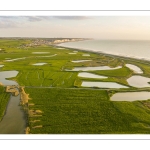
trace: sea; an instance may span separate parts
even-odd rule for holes
[[[146,40],[104,40],[95,39],[91,40],[86,40],[74,42],[69,42],[58,44],[58,46],[62,46],[70,48],[75,48],[90,51],[98,52],[103,53],[110,54],[127,57],[133,58],[146,60],[150,61],[150,41]]]

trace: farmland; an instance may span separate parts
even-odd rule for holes
[[[0,68],[0,72],[10,70],[15,70],[19,72],[17,76],[9,79],[16,81],[19,85],[24,87],[25,91],[30,97],[27,110],[26,111],[28,117],[27,124],[30,129],[30,134],[106,134],[115,134],[122,133],[120,134],[131,133],[150,133],[149,127],[150,123],[149,117],[150,117],[149,101],[121,102],[110,101],[110,97],[113,93],[123,91],[139,91],[143,90],[150,91],[150,88],[140,88],[132,87],[128,84],[127,79],[137,74],[124,65],[128,63],[136,65],[143,70],[142,76],[150,77],[150,71],[149,62],[123,58],[124,57],[116,57],[112,55],[99,54],[77,50],[73,53],[74,49],[63,48],[61,49],[53,45],[25,46],[33,41],[30,39],[0,39],[0,48],[4,50],[0,52],[0,65],[5,65]],[[72,71],[73,68],[78,67],[96,67],[98,66],[103,66],[116,67],[121,66],[121,68],[113,70],[101,70],[85,71],[98,75],[103,75],[109,77],[105,79],[95,79],[78,77],[78,73],[83,71]],[[108,89],[95,87],[85,88],[81,86],[82,81],[90,81],[115,82],[130,87],[127,89]],[[5,92],[5,87],[0,86],[0,117],[2,118],[6,109],[10,95]],[[91,60],[77,63],[72,62],[74,60]],[[39,66],[32,65],[38,63],[47,63]],[[88,54],[91,56],[83,56],[83,54]],[[76,54],[69,54],[74,53]]]
[[[1,120],[5,113],[7,104],[8,104],[8,100],[10,99],[10,95],[5,92],[5,88],[1,86],[0,87],[0,120]]]
[[[69,89],[51,88],[47,89],[39,88],[26,88],[26,92],[29,93],[32,98],[29,102],[29,109],[33,111],[39,110],[43,113],[37,114],[29,114],[29,125],[31,129],[31,134],[39,133],[39,134],[43,133],[66,134],[95,134],[93,133],[102,134],[111,133],[115,134],[120,133],[150,133],[150,129],[148,127],[150,114],[150,110],[140,103],[142,102],[132,102],[134,103],[126,102],[113,102],[109,101],[109,97],[108,96],[107,91],[101,91],[92,89],[87,90],[83,89],[82,90],[78,89]],[[31,104],[36,104],[34,105],[30,105]]]

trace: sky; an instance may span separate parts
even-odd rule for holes
[[[0,16],[0,37],[26,37],[59,38],[83,38],[106,39],[118,39],[125,40],[123,39],[130,40],[150,40],[150,16]]]

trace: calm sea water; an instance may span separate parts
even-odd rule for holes
[[[92,51],[107,53],[117,55],[129,57],[141,59],[150,60],[150,41],[140,41],[132,40],[134,41],[120,40],[84,40],[86,41],[71,42],[63,43],[59,44],[59,46],[63,46],[73,48],[77,48]]]

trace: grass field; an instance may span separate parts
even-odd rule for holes
[[[83,89],[67,89],[51,88],[47,89],[39,88],[25,88],[26,92],[29,93],[32,98],[29,102],[29,109],[33,111],[40,110],[43,112],[39,114],[29,115],[29,125],[32,134],[38,133],[61,134],[97,134],[102,134],[111,133],[115,134],[120,133],[150,133],[149,125],[150,123],[149,116],[150,118],[150,110],[144,106],[141,102],[111,102],[107,93],[107,91],[103,90],[95,90],[91,89],[87,90]],[[33,105],[30,106],[30,104],[35,104]]]
[[[5,92],[5,88],[2,86],[0,86],[0,120],[1,120],[5,113],[6,107],[10,98],[10,94],[9,94]]]
[[[0,48],[5,50],[0,52],[0,65],[4,65],[4,67],[0,68],[0,71],[11,70],[17,70],[19,75],[9,80],[16,80],[20,86],[24,86],[27,93],[31,99],[29,101],[28,122],[30,129],[30,133],[36,134],[37,133],[45,133],[52,134],[56,133],[67,134],[104,134],[108,133],[115,134],[122,133],[120,134],[131,133],[150,133],[149,124],[150,126],[150,109],[144,104],[150,101],[142,102],[143,101],[128,102],[113,102],[109,100],[111,93],[122,91],[141,90],[149,90],[149,88],[138,89],[130,87],[129,89],[112,89],[88,88],[82,88],[81,85],[82,81],[107,81],[116,82],[124,85],[128,85],[126,79],[136,74],[124,65],[127,63],[134,64],[141,68],[144,71],[143,76],[150,77],[150,68],[148,62],[116,57],[102,54],[96,54],[79,50],[76,54],[71,55],[72,49],[58,49],[57,47],[50,45],[44,45],[32,47],[26,47],[21,45],[31,44],[32,40],[4,39],[0,39]],[[122,68],[114,70],[85,71],[99,75],[104,75],[108,77],[107,79],[95,79],[78,77],[78,73],[82,71],[66,71],[66,69],[72,70],[75,67],[86,67],[86,66],[90,67],[101,66],[108,66],[113,67],[122,66]],[[4,92],[5,88],[0,85],[0,117],[2,117],[6,109],[7,103],[9,99],[9,95]],[[78,63],[73,63],[72,60],[92,60]],[[48,63],[42,66],[34,66],[35,63]],[[35,54],[32,52],[49,52],[46,54]],[[84,54],[91,54],[88,57],[82,56]],[[16,59],[19,58],[18,60],[6,61],[10,59]]]

